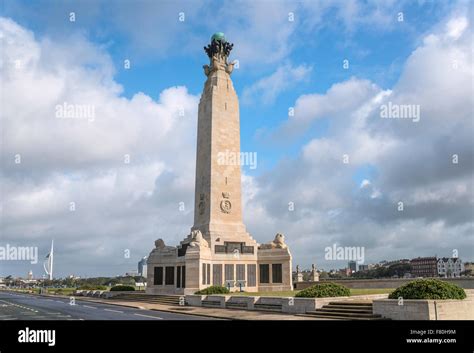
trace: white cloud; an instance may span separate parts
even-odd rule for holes
[[[114,67],[108,54],[81,37],[74,37],[74,42],[54,43],[47,38],[35,39],[32,33],[9,19],[0,18],[0,33],[4,54],[2,58],[0,74],[3,98],[1,122],[3,132],[2,151],[2,242],[23,243],[45,247],[53,237],[58,248],[56,261],[63,275],[74,268],[83,268],[85,273],[107,274],[116,267],[118,274],[135,267],[135,260],[148,253],[155,239],[160,236],[169,242],[175,242],[186,235],[192,223],[192,202],[194,179],[195,139],[198,97],[188,94],[186,87],[171,87],[162,91],[157,100],[139,92],[129,99],[120,96],[122,89],[114,80]],[[55,116],[56,105],[65,103],[95,106],[95,117],[91,120],[78,118],[60,119]],[[127,248],[133,252],[130,260],[124,259],[123,252]],[[185,212],[179,212],[179,202],[185,202]],[[21,155],[21,164],[14,163],[17,155]],[[103,267],[102,271],[94,272],[93,267]],[[16,64],[17,59],[23,64],[19,68]],[[71,212],[71,201],[75,208]]]
[[[464,32],[468,26],[468,21],[466,17],[458,17],[452,19],[448,21],[447,26],[447,35],[455,40],[459,39]]]
[[[307,266],[315,261],[327,268],[342,266],[346,264],[321,263],[324,248],[334,243],[350,246],[365,246],[368,261],[428,255],[450,255],[453,248],[463,249],[462,259],[472,260],[473,249],[472,220],[473,191],[472,186],[474,147],[472,140],[472,83],[474,72],[470,57],[472,28],[464,28],[455,42],[445,30],[437,30],[426,36],[432,39],[421,44],[409,57],[396,84],[389,90],[383,90],[369,81],[355,78],[333,85],[325,94],[307,94],[297,98],[294,115],[276,131],[278,137],[291,132],[304,133],[317,119],[328,119],[328,134],[306,143],[297,159],[282,162],[266,175],[255,180],[258,190],[252,200],[265,205],[258,218],[270,229],[284,232],[293,252],[298,254],[294,262]],[[420,104],[422,117],[418,123],[406,120],[381,119],[379,107],[389,101],[404,104]],[[354,175],[369,164],[376,172],[360,184],[355,184]],[[462,157],[463,163],[453,164],[452,157],[455,153]],[[405,205],[405,212],[397,212],[397,203],[401,199]],[[290,212],[286,206],[289,201],[295,202],[295,211]],[[341,157],[347,152],[351,163],[344,164]]]
[[[112,61],[104,50],[77,35],[71,45],[34,38],[33,34],[10,20],[0,19],[3,53],[0,71],[4,101],[1,120],[4,139],[2,151],[2,242],[21,242],[46,248],[54,236],[58,249],[57,263],[65,273],[79,267],[85,274],[110,274],[111,269],[121,273],[136,266],[136,260],[147,253],[156,238],[163,237],[167,243],[175,244],[185,236],[192,224],[197,97],[189,94],[185,87],[171,87],[162,91],[157,100],[139,92],[130,99],[121,96],[122,88],[115,82]],[[243,176],[245,211],[247,228],[258,241],[269,241],[277,231],[285,233],[297,265],[316,263],[327,268],[342,266],[322,262],[324,247],[333,244],[365,246],[368,260],[449,253],[452,248],[465,249],[459,256],[469,258],[473,244],[472,233],[472,96],[471,27],[457,24],[432,33],[409,57],[398,82],[389,90],[384,90],[369,81],[355,77],[335,84],[326,92],[302,95],[295,103],[295,114],[280,131],[285,134],[302,132],[318,119],[328,119],[329,128],[324,138],[311,139],[296,158],[283,160],[267,174],[257,177]],[[265,48],[253,59],[271,60],[289,55],[288,39],[291,31],[284,28],[274,41],[266,43],[269,33],[262,27],[262,36],[251,42],[249,34],[260,28],[242,32],[239,40],[247,43],[246,54],[249,60],[255,47]],[[388,101],[420,104],[422,115],[419,123],[380,119],[378,107]],[[96,114],[94,121],[58,119],[54,116],[55,106],[64,102],[94,105]],[[266,93],[257,83],[253,90],[270,102],[286,88],[281,74],[265,78],[277,87]],[[361,189],[353,175],[366,165],[372,165],[377,171]],[[406,213],[395,212],[395,202],[405,200]],[[132,249],[131,260],[123,259],[123,249]],[[459,154],[459,164],[453,165],[450,160],[454,153]],[[14,164],[15,154],[21,154],[22,164]],[[350,156],[350,164],[342,163],[343,153]],[[124,164],[124,154],[130,154],[131,164]],[[185,202],[185,211],[179,212],[178,202]],[[76,211],[69,211],[70,202],[76,202]],[[289,201],[294,203],[294,211],[288,210]],[[229,24],[230,28],[238,29],[238,22]],[[14,67],[17,59],[22,63],[20,68]],[[294,75],[302,78],[303,68]],[[178,114],[182,106],[185,116]],[[263,7],[257,16],[263,16]]]
[[[288,64],[278,67],[276,71],[270,75],[262,78],[250,86],[245,88],[242,95],[242,103],[246,104],[258,102],[258,103],[267,105],[273,103],[279,94],[301,82],[308,80],[310,74],[312,70],[312,67],[305,65],[301,65],[294,67]]]

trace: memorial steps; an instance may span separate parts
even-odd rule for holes
[[[314,311],[310,311],[303,315],[318,318],[335,319],[346,320],[386,320],[379,315],[373,314],[373,310],[372,303],[366,302],[356,302],[348,301],[342,302],[331,302],[321,308]]]

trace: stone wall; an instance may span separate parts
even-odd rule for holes
[[[189,306],[210,306],[218,308],[232,308],[244,310],[262,310],[262,306],[270,306],[283,313],[296,314],[303,314],[307,312],[312,311],[325,305],[332,301],[336,301],[340,300],[345,301],[355,300],[353,301],[381,298],[386,298],[387,294],[379,294],[375,295],[367,295],[347,297],[315,298],[276,297],[267,296],[242,296],[220,295],[186,295],[186,301]]]
[[[474,298],[469,298],[462,300],[404,300],[402,306],[397,299],[385,299],[373,301],[373,310],[374,314],[378,314],[383,317],[395,320],[474,320]]]
[[[374,314],[379,314],[386,318],[397,320],[474,320],[474,289],[466,289],[467,298],[463,300],[412,300],[406,299],[401,302],[397,299],[385,299],[373,301],[373,310]]]
[[[383,317],[395,320],[474,320],[474,290],[469,290],[467,299],[461,300],[404,300],[403,305],[399,305],[399,301],[395,299],[386,299],[387,294],[366,295],[347,297],[317,298],[273,297],[255,296],[206,295],[186,295],[186,301],[189,306],[203,306],[227,309],[231,308],[243,310],[265,310],[262,306],[267,308],[272,306],[276,310],[282,313],[295,314],[303,314],[320,308],[330,302],[337,301],[350,301],[373,300],[373,313],[381,315]]]
[[[409,282],[415,280],[413,279],[357,279],[337,280],[321,279],[319,283],[330,282],[341,284],[349,288],[373,289],[376,288],[397,288]],[[445,281],[455,284],[465,289],[474,289],[474,277],[465,277],[463,278],[436,278]],[[304,289],[313,285],[317,283],[311,282],[306,281],[304,282],[300,282],[294,283],[296,290]]]

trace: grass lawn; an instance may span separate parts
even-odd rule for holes
[[[292,297],[299,291],[277,291],[273,292],[233,292],[228,295],[248,296],[266,296],[287,297]]]
[[[286,291],[264,292],[236,292],[230,293],[230,295],[253,296],[266,296],[287,297],[291,297],[296,296],[294,295],[300,291],[296,290],[294,291]],[[350,289],[352,295],[357,295],[378,294],[387,294],[393,291],[393,288],[376,288],[372,289]]]
[[[350,289],[351,293],[351,295],[358,295],[377,294],[388,294],[395,290],[395,288],[372,288],[370,289]]]

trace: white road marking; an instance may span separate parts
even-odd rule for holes
[[[123,311],[114,310],[110,309],[104,309],[104,311],[108,311],[113,312],[122,313],[123,315]]]
[[[13,303],[10,303],[3,300],[0,300],[1,301],[10,305],[13,306],[27,310],[37,313],[38,311],[28,307],[21,305]]]
[[[83,305],[81,306],[89,308],[94,309],[98,309],[96,307],[85,305]]]
[[[160,317],[155,317],[155,316],[140,314],[136,313],[133,315],[144,317],[156,319],[162,320],[162,318]]]

